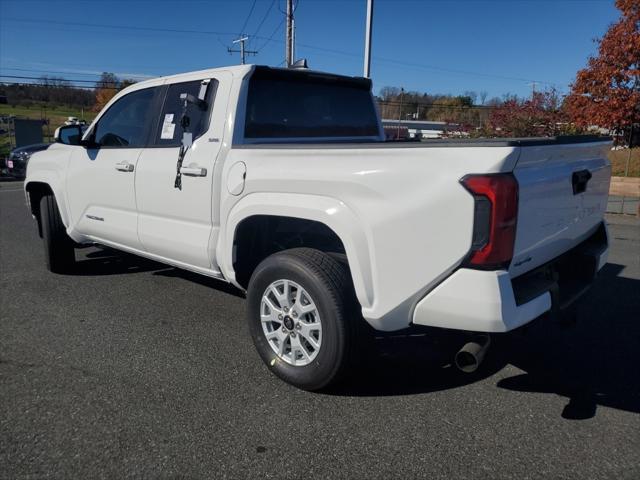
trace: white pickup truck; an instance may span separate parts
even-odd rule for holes
[[[77,244],[101,244],[232,283],[247,292],[247,317],[255,346],[268,368],[281,378],[301,388],[315,390],[335,381],[355,356],[365,322],[378,331],[395,331],[418,325],[485,333],[509,331],[570,303],[586,289],[607,259],[608,237],[603,220],[609,185],[608,139],[589,137],[489,140],[437,140],[414,143],[385,142],[369,80],[310,71],[243,65],[159,78],[132,85],[114,96],[83,135],[78,125],[62,126],[51,149],[32,155],[25,183],[26,196],[44,242],[48,268],[55,273],[72,271]]]

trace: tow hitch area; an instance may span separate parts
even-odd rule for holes
[[[600,255],[607,249],[607,241],[605,228],[603,224],[589,238],[564,254],[548,263],[517,277],[512,280],[512,285],[517,305],[525,304],[545,292],[549,292],[552,300],[552,317],[569,309],[579,297],[585,293],[593,283],[598,270]]]

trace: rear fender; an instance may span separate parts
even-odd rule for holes
[[[233,265],[233,245],[236,229],[242,220],[255,215],[267,215],[291,217],[315,221],[325,224],[338,236],[344,245],[357,297],[363,308],[371,307],[374,300],[374,293],[371,266],[370,248],[366,235],[367,229],[366,225],[362,225],[355,213],[343,202],[329,197],[312,195],[276,193],[253,193],[242,198],[230,211],[216,250],[222,272],[229,281],[238,286]]]

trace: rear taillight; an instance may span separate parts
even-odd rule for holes
[[[474,224],[471,251],[465,263],[468,267],[483,269],[498,269],[507,268],[513,256],[516,226],[518,195],[518,184],[513,174],[492,174],[488,175],[468,175],[460,181],[473,196],[475,201],[474,214]]]

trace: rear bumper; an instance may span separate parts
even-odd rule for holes
[[[522,326],[547,312],[566,308],[584,293],[593,282],[595,275],[606,262],[608,251],[607,231],[604,222],[595,233],[584,242],[549,263],[512,280],[507,271],[483,271],[463,268],[459,269],[433,290],[416,305],[413,316],[413,324],[480,332],[506,332]]]

